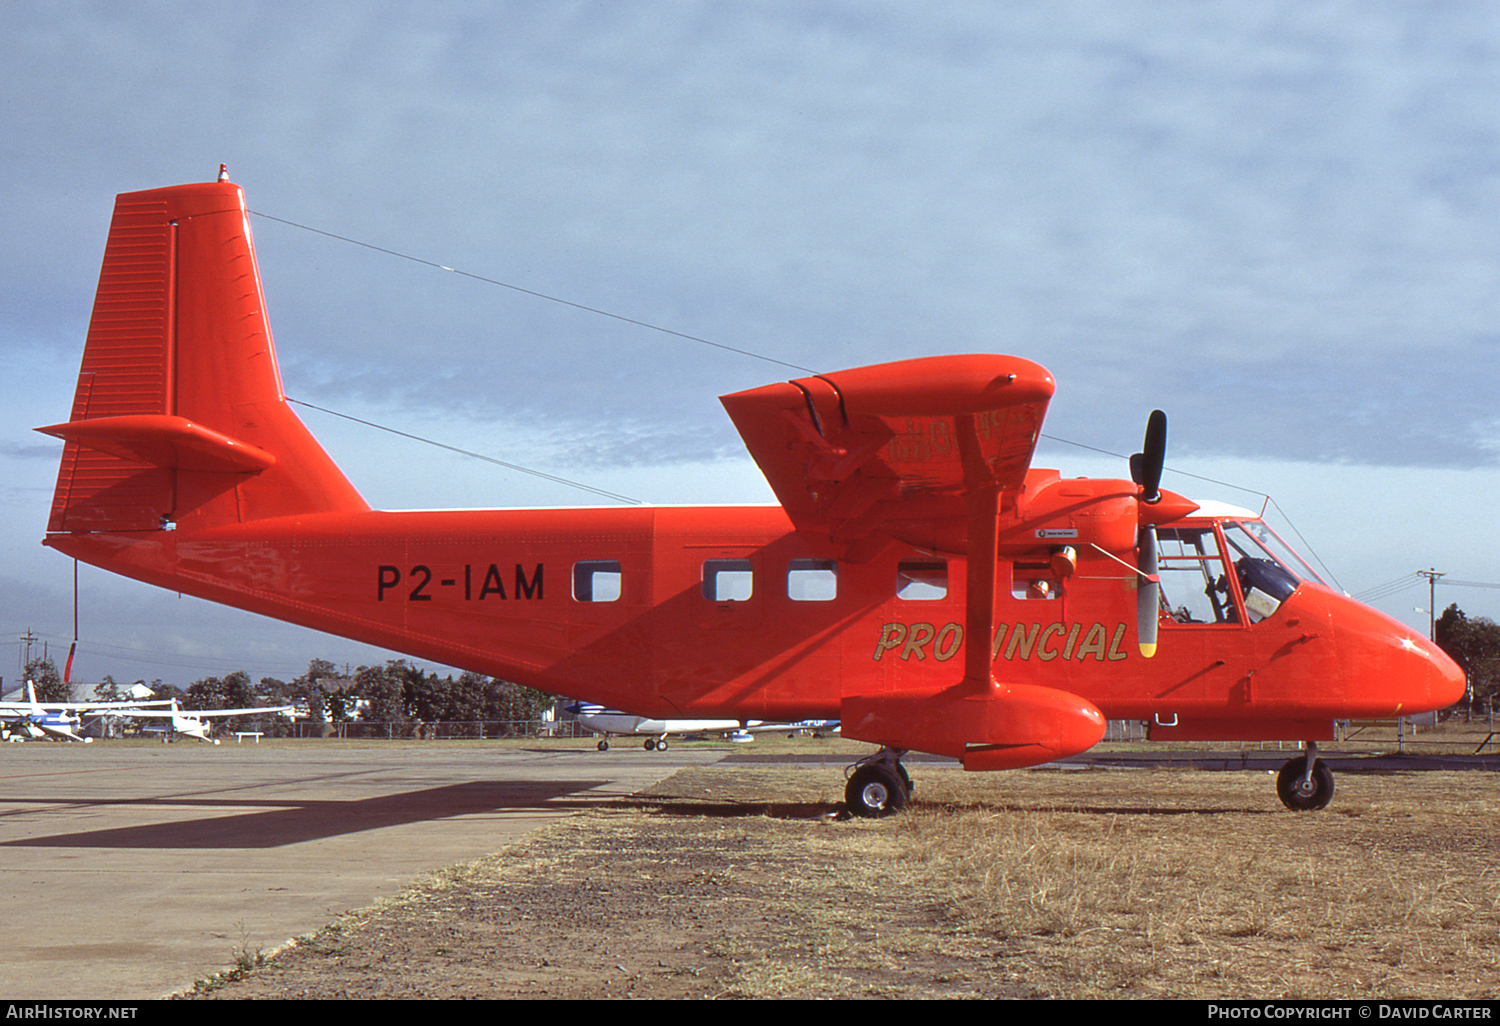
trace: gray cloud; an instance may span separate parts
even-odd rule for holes
[[[7,403],[17,434],[3,457],[36,464],[25,428],[65,418],[72,371],[58,371],[57,352],[75,367],[113,193],[211,177],[222,159],[260,212],[820,371],[940,352],[1009,351],[1044,362],[1060,379],[1048,432],[1130,452],[1151,406],[1170,410],[1175,452],[1382,466],[1491,467],[1497,461],[1491,379],[1500,312],[1499,11],[1467,3],[1073,3],[445,4],[7,5],[0,12],[9,57],[0,70],[0,183],[0,340],[16,369]],[[797,372],[476,282],[260,218],[253,222],[288,390],[303,400],[429,423],[447,418],[495,438],[542,432],[576,465],[671,466],[739,451],[714,397]]]

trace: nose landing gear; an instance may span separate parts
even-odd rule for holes
[[[1326,763],[1318,761],[1315,742],[1307,742],[1307,755],[1288,761],[1282,768],[1277,779],[1277,792],[1283,804],[1292,811],[1315,811],[1326,807],[1334,794],[1334,778]]]

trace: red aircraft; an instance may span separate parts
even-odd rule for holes
[[[1385,718],[1437,709],[1462,697],[1464,675],[1441,651],[1404,625],[1331,590],[1251,512],[1197,504],[1160,488],[1166,418],[1154,412],[1130,480],[1067,479],[1029,464],[1055,381],[1037,363],[1001,354],[937,356],[821,374],[729,395],[721,400],[777,496],[780,505],[382,512],[369,507],[291,410],[281,390],[242,190],[223,179],[118,196],[69,422],[38,429],[66,440],[45,544],[77,559],[164,588],[656,719],[841,720],[844,735],[881,746],[853,769],[845,795],[853,813],[874,817],[901,809],[911,789],[901,756],[915,750],[957,758],[969,771],[1028,767],[1083,752],[1102,739],[1107,718],[1149,720],[1153,739],[1305,741],[1307,749],[1281,770],[1277,792],[1290,809],[1323,808],[1334,783],[1316,748],[1343,718]]]

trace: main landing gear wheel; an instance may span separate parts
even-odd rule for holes
[[[1307,755],[1288,761],[1280,771],[1277,781],[1278,796],[1287,808],[1294,811],[1310,811],[1319,810],[1327,806],[1334,794],[1334,781],[1332,773],[1323,761],[1315,761],[1310,778],[1307,772]]]
[[[609,749],[609,743],[607,739],[600,739],[597,744],[597,751],[604,752]]]
[[[851,814],[863,818],[880,818],[900,812],[909,797],[910,790],[904,769],[899,763],[871,762],[857,767],[850,776],[846,788],[846,806]]]

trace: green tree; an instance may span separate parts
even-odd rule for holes
[[[426,672],[417,667],[405,666],[402,670],[403,701],[409,718],[426,722],[432,722],[443,718],[447,707],[447,689],[435,674]]]
[[[187,707],[205,710],[249,707],[255,703],[255,694],[248,674],[243,671],[236,671],[222,678],[216,677],[203,678],[191,684],[187,690]]]
[[[492,677],[487,684],[485,719],[517,722],[539,720],[555,703],[555,698],[550,694]]]
[[[360,667],[355,674],[355,686],[359,696],[368,702],[368,718],[373,721],[390,724],[397,733],[408,719],[404,693],[404,687],[407,673],[411,668],[404,660],[390,660],[384,666],[370,667]]]
[[[1463,669],[1468,679],[1474,704],[1488,709],[1500,694],[1500,625],[1487,618],[1471,619],[1452,603],[1435,623],[1435,642]]]
[[[339,690],[340,685],[332,682],[340,677],[336,665],[326,660],[314,658],[310,661],[308,671],[294,680],[291,685],[295,696],[306,702],[311,719],[316,722],[324,722],[330,719],[329,695]]]
[[[31,659],[25,666],[24,678],[34,684],[36,698],[40,702],[66,702],[71,700],[71,688],[61,680],[61,676],[50,657]]]
[[[123,692],[111,675],[106,674],[95,688],[93,693],[96,700],[111,702],[123,700]]]

